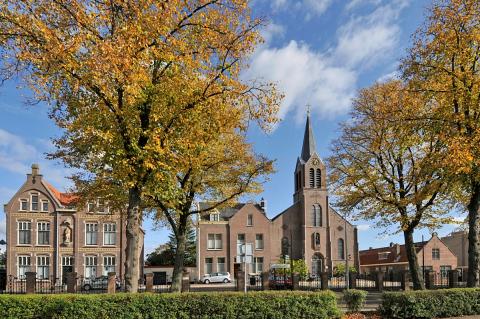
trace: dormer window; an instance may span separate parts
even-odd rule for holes
[[[47,200],[43,200],[42,203],[42,211],[44,212],[48,212],[49,210],[49,205],[47,204],[49,204]]]
[[[34,211],[38,211],[39,209],[39,198],[38,194],[32,194],[31,197],[31,210]]]
[[[379,253],[378,254],[378,259],[380,260],[384,260],[388,259],[388,257],[390,253],[391,252],[381,252]]]
[[[23,198],[20,202],[20,210],[23,211],[27,211],[28,209],[28,200],[24,199]]]
[[[89,203],[88,201],[87,208],[87,209],[89,213],[93,213],[95,210],[95,203],[91,201]]]
[[[211,213],[209,217],[210,217],[210,221],[218,221],[220,220],[219,215],[218,213]]]
[[[105,205],[105,200],[103,199],[98,199],[98,212],[100,213],[104,213],[106,212]]]

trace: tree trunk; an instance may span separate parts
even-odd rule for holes
[[[472,192],[470,198],[468,206],[468,213],[469,211],[468,220],[469,227],[468,240],[468,264],[467,287],[477,287],[479,278],[480,258],[480,214],[479,210],[480,206],[480,182],[473,182],[472,188]]]
[[[184,261],[186,245],[186,233],[187,219],[181,217],[179,223],[177,231],[177,238],[176,236],[177,243],[175,259],[173,273],[172,277],[172,281],[171,292],[181,292],[182,284],[182,278],[184,265]]]
[[[141,201],[140,191],[137,186],[133,188],[129,189],[129,202],[127,210],[126,236],[125,259],[125,289],[129,292],[138,292],[138,282],[140,273],[139,270],[139,241],[140,237],[141,211],[140,205]]]
[[[413,239],[413,230],[406,230],[404,232],[405,246],[407,258],[408,259],[409,269],[413,285],[414,290],[421,290],[425,289],[424,281],[421,275],[420,268],[418,262],[417,255]]]

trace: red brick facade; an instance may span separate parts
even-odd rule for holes
[[[309,118],[307,118],[304,140],[301,155],[297,161],[294,174],[294,186],[293,205],[270,220],[266,215],[263,203],[257,204],[251,203],[239,204],[226,209],[216,210],[200,219],[198,223],[197,267],[198,277],[206,273],[222,270],[233,273],[237,254],[237,244],[243,242],[254,244],[254,262],[248,271],[254,273],[268,271],[271,264],[277,263],[286,255],[294,259],[305,259],[310,273],[333,270],[338,263],[344,263],[347,256],[351,265],[359,268],[357,233],[356,227],[346,221],[329,206],[326,184],[326,167],[317,153]]]
[[[100,202],[90,203],[90,207],[75,207],[75,195],[60,192],[47,182],[39,172],[38,166],[34,164],[32,168],[32,173],[27,175],[27,179],[14,196],[5,206],[7,241],[7,274],[15,276],[23,275],[25,271],[36,271],[38,277],[61,278],[66,272],[74,271],[80,276],[98,276],[103,275],[110,271],[115,271],[118,276],[123,276],[125,256],[124,252],[126,240],[125,231],[125,222],[120,213],[109,211],[107,206]],[[141,263],[143,266],[143,232],[141,241]]]

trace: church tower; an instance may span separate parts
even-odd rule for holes
[[[329,216],[328,215],[328,197],[326,185],[326,168],[324,163],[317,152],[309,111],[307,117],[301,153],[297,160],[294,177],[295,192],[293,197],[294,205],[298,208],[297,212],[299,220],[301,223],[301,235],[303,246],[303,257],[307,264],[311,265],[310,269],[312,273],[319,273],[324,270],[326,265],[325,259],[330,259]]]

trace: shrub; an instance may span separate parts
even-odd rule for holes
[[[480,289],[470,288],[457,288],[455,289],[432,290],[404,292],[384,293],[380,310],[383,315],[388,318],[437,318],[452,317],[470,315],[480,315]]]
[[[148,319],[152,318],[175,319],[203,318],[207,319],[254,318],[273,318],[277,319],[296,318],[340,318],[340,313],[337,307],[335,293],[327,292],[252,292],[246,294],[233,292],[229,293],[194,293],[172,294],[155,294],[151,293],[133,294],[124,293],[80,295],[76,294],[54,295],[0,295],[0,318],[65,318],[106,319],[110,318],[121,319]]]
[[[343,298],[346,303],[347,307],[350,312],[356,312],[361,311],[364,305],[366,299],[367,293],[367,292],[362,290],[348,289],[349,290],[345,290],[343,294]]]

